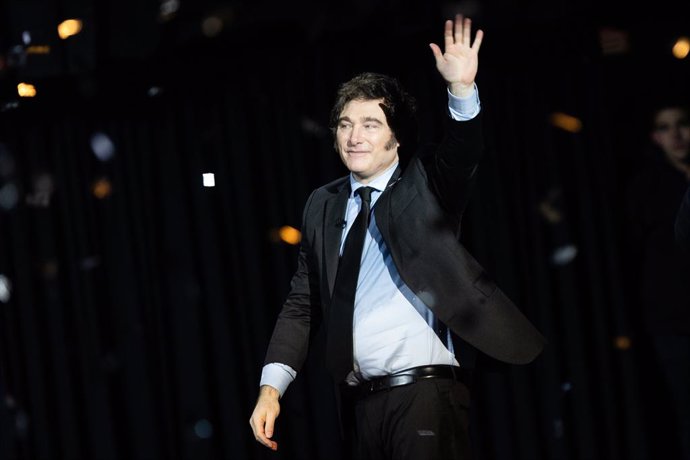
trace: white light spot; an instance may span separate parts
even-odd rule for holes
[[[160,7],[160,11],[161,15],[166,16],[171,15],[177,12],[180,6],[179,0],[162,0]]]
[[[8,278],[4,275],[0,275],[0,302],[6,303],[9,301],[11,293],[11,284]]]
[[[17,101],[12,101],[4,104],[0,107],[0,112],[5,112],[10,110],[15,109],[20,105]]]
[[[90,142],[92,150],[97,158],[102,161],[106,161],[110,160],[113,156],[115,152],[115,147],[113,143],[109,137],[105,134],[101,132],[97,132],[92,135]]]
[[[204,187],[214,187],[215,185],[215,178],[213,173],[204,173],[203,176],[203,183]]]
[[[162,92],[162,89],[160,87],[156,86],[151,86],[147,91],[147,95],[150,97],[154,97],[158,95]]]
[[[554,264],[559,265],[566,265],[574,259],[577,254],[577,247],[571,244],[570,244],[559,247],[555,250],[552,255],[552,260]]]

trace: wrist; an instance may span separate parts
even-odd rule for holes
[[[468,85],[460,83],[448,83],[448,88],[452,95],[459,98],[466,98],[472,95],[474,88],[474,82]]]
[[[261,398],[266,397],[277,400],[280,399],[280,392],[275,388],[269,385],[262,385],[260,388],[259,397]]]

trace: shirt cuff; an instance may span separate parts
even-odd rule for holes
[[[477,86],[475,82],[474,87],[474,91],[469,96],[462,98],[456,96],[451,93],[448,88],[448,100],[450,117],[457,121],[466,121],[475,118],[481,109]]]
[[[297,372],[289,366],[281,363],[270,363],[263,366],[260,383],[260,386],[269,385],[275,388],[279,391],[281,397],[287,389],[290,383],[295,379]]]

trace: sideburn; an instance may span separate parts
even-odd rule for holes
[[[391,137],[384,146],[384,147],[386,150],[390,150],[396,147],[396,145],[398,142],[394,134]]]

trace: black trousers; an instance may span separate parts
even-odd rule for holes
[[[361,398],[344,397],[342,402],[350,406],[350,446],[353,460],[471,460],[469,425],[470,391],[463,383],[455,380],[440,378],[420,380],[413,384],[396,387]]]

